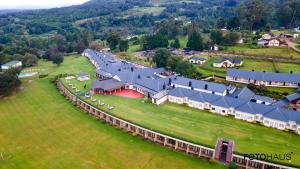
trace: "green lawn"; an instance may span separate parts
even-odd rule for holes
[[[261,126],[257,124],[252,124],[231,118],[223,117],[204,111],[192,109],[184,106],[168,103],[158,106],[148,103],[144,103],[142,99],[129,99],[112,96],[97,95],[93,97],[115,107],[110,113],[146,127],[159,131],[197,143],[214,147],[216,139],[220,137],[231,139],[235,141],[235,151],[240,152],[265,153],[283,153],[293,151],[294,153],[292,164],[300,164],[300,136],[289,132],[285,132]],[[82,90],[84,83],[77,82],[73,83]],[[100,108],[108,111],[105,106]]]
[[[241,59],[243,60],[243,64],[240,68],[240,69],[245,70],[253,70],[261,72],[265,71],[268,72],[276,72],[277,69],[280,73],[290,73],[290,71],[293,71],[293,73],[300,73],[300,64],[295,63],[291,63],[275,62],[263,60],[249,59]],[[213,63],[219,59],[221,58],[217,57],[210,57],[206,63],[202,65],[199,66],[199,71],[203,73],[205,77],[206,76],[210,76],[214,74],[217,75],[221,76],[225,76],[226,74],[227,69],[225,68],[217,68],[212,66]]]
[[[300,54],[299,54],[291,49],[285,48],[287,47],[269,48],[262,48],[252,49],[243,45],[238,45],[234,46],[229,46],[225,51],[225,52],[239,54],[251,55],[255,55],[269,57],[282,57],[289,58],[300,59]]]
[[[178,153],[131,135],[127,134],[120,130],[98,121],[84,113],[61,96],[55,87],[50,81],[51,77],[59,73],[76,73],[82,70],[89,72],[94,68],[82,57],[66,57],[64,62],[60,67],[54,66],[48,62],[39,62],[38,68],[46,68],[50,76],[43,79],[33,78],[30,80],[24,80],[22,86],[19,91],[6,98],[2,98],[0,102],[0,168],[3,169],[32,169],[36,168],[51,169],[64,169],[68,168],[77,169],[87,168],[108,169],[122,169],[126,168],[137,169],[143,168],[147,169],[158,168],[165,169],[174,168],[178,169],[187,168],[225,168],[224,166],[187,156],[182,153]]]

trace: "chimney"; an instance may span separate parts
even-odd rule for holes
[[[290,71],[290,74],[293,74],[293,71]]]
[[[121,71],[120,67],[118,70],[119,71]]]
[[[138,79],[142,78],[140,77],[142,76],[138,75]]]
[[[170,79],[169,77],[169,85],[171,85],[172,81],[171,77]]]
[[[254,72],[254,69],[252,69],[252,72]]]
[[[163,88],[164,89],[166,89],[166,85],[164,83]]]
[[[207,90],[208,89],[208,85],[206,84],[205,83],[204,89]]]
[[[134,69],[132,68],[134,67],[131,67],[131,71],[132,73]]]
[[[190,80],[189,82],[189,87],[193,86],[192,85],[192,82]]]

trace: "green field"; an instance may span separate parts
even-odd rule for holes
[[[275,72],[277,71],[281,73],[290,73],[290,71],[293,71],[293,73],[300,73],[300,64],[295,63],[291,63],[275,62],[263,60],[249,59],[241,59],[243,60],[243,64],[240,68],[240,69],[245,70],[253,70],[261,72],[265,71],[268,72]],[[221,76],[225,76],[226,74],[227,69],[225,68],[217,68],[212,66],[213,63],[219,59],[221,58],[219,57],[210,57],[206,63],[202,65],[198,66],[199,67],[199,71],[203,73],[204,76],[210,76],[214,74],[217,75]]]
[[[300,59],[300,54],[292,50],[285,47],[271,48],[257,48],[253,49],[245,46],[243,45],[238,45],[234,46],[230,46],[223,52],[238,54],[250,55],[254,55],[268,57],[280,57],[289,58]]]
[[[122,169],[126,168],[137,169],[143,168],[147,169],[158,168],[166,169],[173,168],[179,169],[186,168],[226,168],[223,166],[207,161],[187,156],[182,153],[178,153],[134,136],[127,134],[120,130],[98,121],[77,108],[60,95],[53,83],[50,83],[50,78],[59,73],[86,71],[91,71],[93,68],[84,57],[66,57],[64,63],[59,67],[53,65],[49,62],[39,62],[38,68],[47,68],[50,77],[42,79],[34,78],[30,80],[24,80],[21,89],[10,96],[1,99],[0,104],[0,168],[3,169],[41,169],[64,169],[68,168],[77,169],[87,168],[108,169]]]
[[[119,97],[111,96],[95,95],[94,98],[115,107],[110,113],[148,128],[197,143],[213,147],[217,138],[220,137],[231,139],[235,141],[235,151],[240,152],[267,153],[281,153],[293,151],[295,155],[291,163],[294,164],[300,164],[300,145],[298,144],[300,141],[300,136],[289,132],[285,132],[261,126],[257,124],[252,124],[231,118],[223,117],[204,111],[192,109],[185,106],[168,103],[158,106],[146,102],[142,99],[128,99]],[[81,90],[83,90],[84,83],[77,82],[74,80],[71,82]],[[106,106],[99,108],[108,111]],[[87,102],[91,102],[89,98]],[[277,146],[279,145],[286,145],[284,146]]]

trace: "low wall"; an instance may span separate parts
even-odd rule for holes
[[[201,158],[208,159],[214,158],[213,157],[215,150],[211,148],[196,144],[186,141],[169,136],[158,132],[153,131],[132,123],[114,116],[96,108],[78,97],[71,92],[57,79],[56,85],[59,90],[63,96],[70,100],[74,105],[78,106],[78,107],[94,117],[107,123],[117,128],[122,129],[127,132],[133,133],[145,139],[149,140],[153,142],[172,149],[176,151],[184,152],[189,155]],[[244,157],[233,153],[233,160],[236,164],[237,168],[244,169],[282,169],[293,168],[289,167],[272,163],[256,160],[243,159]]]

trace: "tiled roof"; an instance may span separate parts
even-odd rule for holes
[[[228,69],[227,72],[227,76],[233,77],[237,77],[246,79],[250,79],[269,82],[270,81],[275,82],[279,82],[296,83],[300,83],[300,74],[279,73],[261,72],[251,71],[235,69]]]

